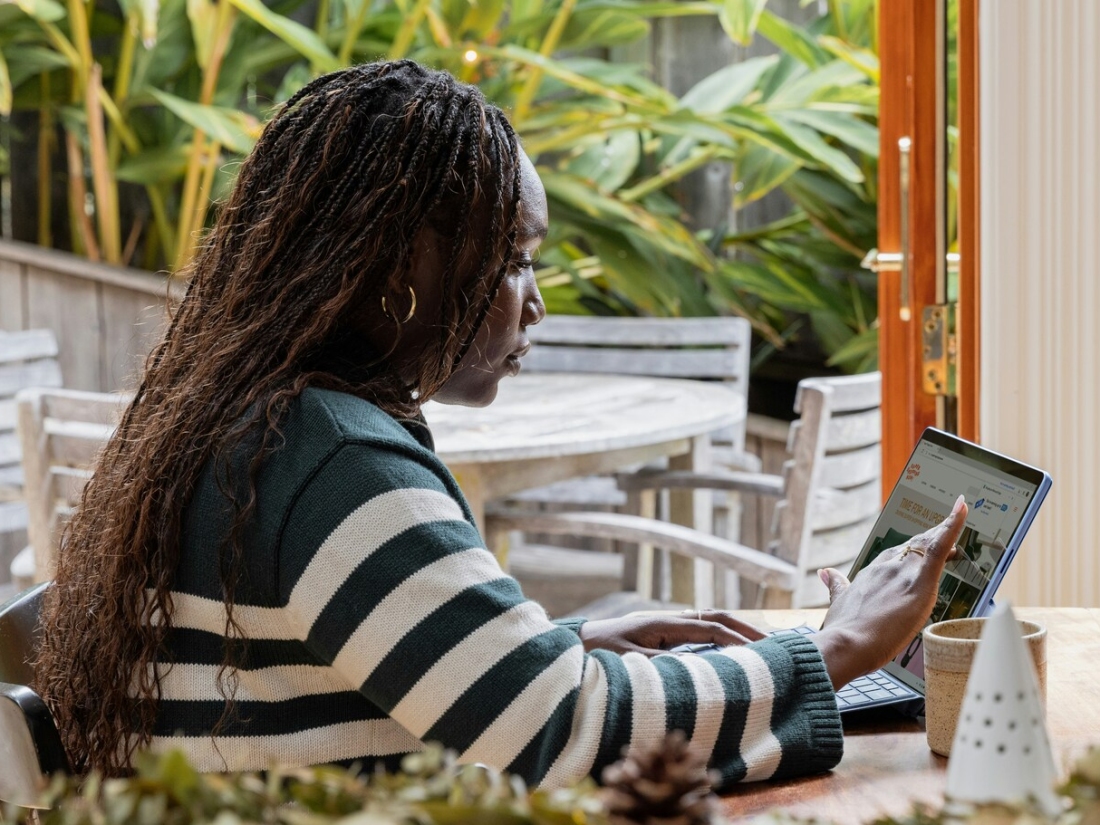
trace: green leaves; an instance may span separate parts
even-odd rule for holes
[[[243,13],[308,59],[322,72],[330,72],[340,67],[336,57],[316,33],[296,21],[272,11],[260,0],[227,0]],[[210,0],[197,0],[202,3]]]
[[[181,178],[186,170],[188,147],[183,145],[154,148],[123,159],[115,172],[119,179],[132,183],[151,186],[169,184]]]
[[[719,19],[726,32],[734,42],[747,46],[751,43],[762,13],[768,0],[724,0],[719,15]]]
[[[0,52],[0,115],[7,116],[11,114],[13,102],[13,87],[10,74],[7,63],[2,52]]]
[[[158,29],[158,22],[160,6],[158,0],[120,0],[120,4],[127,18],[136,22],[144,47],[150,51],[156,44]]]
[[[169,265],[186,257],[187,239],[198,237],[210,199],[230,184],[235,168],[223,155],[248,153],[272,109],[320,73],[383,54],[406,55],[479,85],[489,100],[510,112],[526,150],[538,164],[550,201],[552,232],[544,246],[547,302],[561,310],[684,315],[737,312],[749,315],[760,335],[775,346],[811,330],[838,364],[850,369],[867,363],[874,338],[873,282],[858,271],[858,258],[875,240],[878,76],[873,0],[829,0],[827,13],[808,27],[785,21],[763,0],[324,0],[312,8],[317,30],[300,23],[301,0],[121,0],[117,4],[84,4],[94,36],[78,43],[65,4],[56,0],[0,0],[0,111],[38,104],[86,147],[89,120],[79,106],[64,106],[70,76],[42,95],[39,78],[57,78],[58,70],[80,71],[85,45],[103,68],[111,176],[144,187],[155,220],[142,242],[164,254]],[[679,97],[653,83],[648,66],[592,56],[646,36],[655,17],[711,15],[738,44],[762,35],[780,52],[723,67]],[[779,192],[792,205],[784,219],[749,232],[731,233],[723,226],[692,227],[681,182],[697,173],[724,176],[729,169],[733,210]]]
[[[425,751],[404,757],[400,773],[350,771],[337,767],[290,768],[273,765],[266,773],[199,773],[179,751],[160,755],[138,753],[135,776],[117,779],[58,777],[43,794],[47,806],[39,818],[45,825],[192,825],[262,823],[277,825],[449,825],[468,822],[480,825],[608,825],[604,805],[591,779],[552,792],[529,790],[521,779],[481,765],[458,765],[456,755],[432,744]],[[12,809],[13,821],[28,822],[26,815]]]
[[[260,128],[257,122],[244,113],[233,109],[198,104],[156,89],[150,89],[149,93],[174,114],[189,125],[204,132],[210,139],[223,145],[231,151],[242,154],[249,152],[257,139]]]
[[[766,71],[773,68],[778,59],[774,56],[752,58],[726,67],[715,72],[692,87],[680,100],[680,105],[693,111],[705,113],[718,113],[743,102],[748,95],[757,89],[761,78]]]
[[[220,34],[218,21],[217,4],[212,0],[186,0],[186,11],[191,27],[197,63],[201,67],[205,67],[209,64],[215,41]]]
[[[63,19],[67,15],[64,6],[54,0],[0,0],[0,3],[13,3],[27,15],[37,21],[44,23],[54,23]]]

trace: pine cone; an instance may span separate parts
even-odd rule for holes
[[[689,750],[689,742],[681,730],[670,732],[661,743],[652,749],[624,759],[606,768],[602,776],[605,785],[604,796],[611,825],[710,825],[716,821],[717,806],[704,760],[697,754]]]

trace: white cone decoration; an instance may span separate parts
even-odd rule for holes
[[[975,803],[992,802],[1022,802],[1030,796],[1047,815],[1054,816],[1062,809],[1054,791],[1057,775],[1045,723],[1033,662],[1021,634],[1018,622],[1008,604],[1001,604],[985,624],[971,670],[948,766],[947,796],[950,801]]]

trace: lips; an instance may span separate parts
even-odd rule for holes
[[[507,356],[505,360],[506,367],[513,376],[517,375],[521,369],[520,359],[529,352],[532,344],[528,343]]]

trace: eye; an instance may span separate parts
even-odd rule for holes
[[[513,258],[509,263],[509,268],[513,270],[522,270],[530,268],[539,261],[539,249],[532,250],[534,251],[522,250],[517,250]]]

